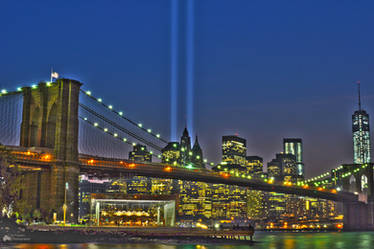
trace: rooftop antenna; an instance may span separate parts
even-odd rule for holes
[[[358,101],[359,111],[361,111],[361,103],[360,88],[360,81],[355,82],[357,83],[358,89]]]

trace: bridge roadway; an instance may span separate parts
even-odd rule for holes
[[[158,178],[205,182],[205,183],[222,184],[246,187],[256,190],[260,190],[268,192],[272,192],[297,195],[315,198],[319,198],[341,202],[351,202],[358,201],[358,196],[352,193],[319,188],[318,189],[307,186],[288,186],[281,183],[271,183],[262,179],[251,179],[233,176],[227,173],[220,173],[208,170],[196,169],[190,169],[172,166],[159,163],[141,163],[120,159],[106,158],[80,154],[79,161],[80,172],[93,176],[100,177],[118,177],[121,175],[145,176]],[[16,163],[26,170],[44,170],[50,167],[56,161],[52,158],[52,154],[44,149],[27,150],[26,148],[16,147],[8,147],[12,152]]]

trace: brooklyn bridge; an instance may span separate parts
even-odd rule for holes
[[[217,172],[207,169],[188,167],[178,167],[172,164],[160,163],[135,162],[124,158],[114,151],[122,146],[133,146],[137,143],[146,145],[153,149],[152,154],[156,158],[168,141],[143,124],[132,120],[122,111],[117,110],[111,105],[106,103],[100,98],[93,97],[91,91],[84,91],[80,82],[69,79],[58,79],[54,82],[43,82],[34,85],[21,87],[14,91],[1,91],[0,106],[2,114],[1,123],[3,134],[0,142],[8,147],[15,161],[24,174],[22,199],[26,200],[34,209],[43,209],[48,215],[56,214],[62,220],[64,203],[68,214],[67,219],[73,223],[77,222],[78,212],[78,198],[79,176],[83,174],[100,178],[117,178],[121,176],[141,176],[192,181],[239,186],[261,191],[290,194],[330,200],[343,203],[344,228],[353,230],[374,228],[374,195],[373,164],[360,164],[344,165],[313,178],[294,184],[275,181],[265,176],[258,178],[247,175],[238,175],[227,172]],[[360,179],[364,174],[367,178],[367,190],[363,191],[360,181],[349,181],[353,177]],[[70,191],[65,192],[67,185]],[[205,165],[210,163],[204,159]],[[22,104],[17,104],[16,99]]]

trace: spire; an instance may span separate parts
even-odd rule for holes
[[[189,136],[189,134],[187,129],[186,126],[183,132],[183,136],[187,136],[185,137]]]
[[[358,101],[359,111],[361,111],[361,103],[360,88],[360,81],[357,81],[358,91]]]
[[[193,146],[193,150],[200,149],[201,149],[198,141],[198,137],[196,136],[195,142]]]

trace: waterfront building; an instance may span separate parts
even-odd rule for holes
[[[130,151],[129,154],[129,160],[140,162],[152,162],[152,154],[147,150],[146,146],[138,144],[134,146],[133,147],[133,151]]]
[[[352,122],[353,144],[353,160],[355,164],[371,163],[371,151],[370,134],[369,119],[369,115],[366,111],[361,108],[360,88],[360,84],[358,82],[358,110],[353,113],[352,118]]]
[[[283,141],[283,153],[286,154],[291,154],[295,156],[297,169],[298,178],[304,178],[305,168],[304,169],[303,156],[303,150],[302,139],[300,138],[284,138]]]
[[[245,167],[246,163],[246,140],[237,136],[223,136],[222,139],[222,162],[224,162],[229,165],[232,164],[241,165],[239,166]]]

